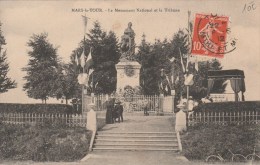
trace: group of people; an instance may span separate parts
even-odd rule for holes
[[[119,122],[120,124],[120,121],[123,122],[123,106],[122,106],[120,101],[115,101],[115,99],[113,99],[109,101],[107,105],[106,118],[106,123],[108,124],[112,124],[116,122]]]

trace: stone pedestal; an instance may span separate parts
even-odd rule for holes
[[[94,104],[89,104],[90,110],[87,114],[87,129],[95,132],[97,129],[97,117],[96,112],[92,109],[94,108]]]
[[[121,61],[116,65],[117,75],[117,93],[120,93],[124,91],[124,87],[128,85],[132,87],[140,86],[140,70],[141,66],[138,62],[134,61]]]

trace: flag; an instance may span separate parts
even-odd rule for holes
[[[93,61],[92,57],[91,52],[92,49],[90,47],[90,51],[88,56],[86,62],[85,66],[86,70],[90,70],[88,69],[93,66]]]
[[[186,72],[185,69],[183,62],[182,56],[180,48],[179,49],[181,60],[182,67],[184,74]]]
[[[98,83],[98,81],[95,85],[95,89],[97,87]]]
[[[163,87],[163,83],[161,81],[161,87],[162,91],[164,88]]]
[[[93,90],[93,81],[90,82],[90,86]]]
[[[189,60],[189,56],[187,56],[186,69],[187,73],[188,71]]]
[[[179,75],[178,75],[175,81],[175,83],[176,85],[179,81]]]
[[[84,67],[85,65],[85,60],[84,49],[83,51],[80,58],[80,63],[81,67]]]
[[[169,85],[170,81],[167,75],[166,78],[168,82]]]
[[[184,84],[190,86],[194,84],[193,77],[195,76],[192,74],[187,74],[183,76],[185,77],[185,79]]]
[[[166,74],[167,85],[171,85],[172,84],[171,81],[170,81],[168,76]],[[167,91],[168,91],[168,90],[167,89]]]
[[[91,74],[94,70],[93,69],[89,69],[88,71],[88,75],[92,75]]]
[[[197,59],[196,58],[195,64],[195,68],[198,72],[199,68]]]
[[[87,21],[88,17],[82,15],[83,23],[86,28],[87,25]]]
[[[75,58],[74,60],[76,64],[78,67],[79,62],[78,64],[78,58],[76,53]]]

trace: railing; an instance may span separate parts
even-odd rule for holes
[[[29,113],[0,113],[0,122],[7,124],[16,124],[20,125],[29,124],[36,124],[40,125],[49,124],[57,124],[64,125],[70,127],[76,127],[74,126],[82,127],[86,127],[87,122],[86,118],[81,115],[67,114],[49,114]]]
[[[189,114],[188,124],[189,126],[193,126],[197,124],[217,124],[221,125],[234,124],[242,125],[249,124],[260,124],[260,115],[259,111],[238,111],[236,112],[193,112]]]
[[[146,106],[147,106],[149,111],[152,112],[159,112],[163,107],[162,103],[160,99],[163,99],[163,97],[161,98],[160,96],[152,95],[154,96],[137,95],[139,96],[125,97],[116,96],[115,99],[120,100],[121,100],[125,112],[138,112],[143,111]],[[99,96],[94,96],[94,103],[96,108],[94,109],[97,111],[105,111],[106,109],[107,101],[112,98],[111,97],[107,95],[97,95]],[[89,96],[85,96],[85,99],[86,103],[93,101],[93,96],[92,98]]]

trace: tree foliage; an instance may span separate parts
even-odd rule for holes
[[[87,59],[87,57],[91,48],[91,53],[94,64],[93,65],[94,72],[90,76],[88,84],[88,89],[89,93],[93,92],[97,94],[101,94],[101,93],[105,94],[114,92],[116,89],[116,80],[117,82],[115,64],[118,63],[120,55],[119,52],[119,47],[117,38],[114,32],[111,31],[107,33],[104,31],[102,29],[99,22],[95,21],[94,24],[94,28],[90,30],[89,34],[87,34],[88,37],[85,42],[81,41],[79,48],[75,49],[72,54],[72,59],[76,57],[80,58],[84,47],[85,51],[85,55]]]
[[[23,68],[23,71],[26,71],[27,75],[23,78],[27,81],[22,88],[27,92],[28,97],[36,99],[40,99],[46,102],[49,97],[57,97],[57,91],[60,85],[59,78],[59,61],[57,53],[57,48],[53,48],[55,47],[47,40],[48,35],[47,33],[43,33],[38,35],[34,34],[30,39],[27,45],[32,49],[28,51],[29,61],[26,67]]]
[[[161,42],[157,40],[154,44],[148,43],[144,39],[139,47],[139,50],[136,56],[137,61],[142,65],[140,75],[140,82],[145,94],[157,94],[162,93],[165,95],[169,95],[171,90],[175,89],[176,93],[176,97],[179,99],[181,95],[186,96],[187,90],[186,86],[184,84],[184,75],[191,72],[194,76],[194,84],[190,87],[189,91],[190,95],[198,99],[206,96],[207,92],[207,76],[208,70],[220,70],[222,69],[221,65],[219,61],[215,59],[202,62],[199,62],[199,67],[198,72],[195,68],[195,63],[187,63],[188,60],[187,55],[189,52],[190,45],[188,39],[188,34],[181,29],[175,33],[170,41],[165,40]],[[212,91],[220,93],[224,92],[225,86],[223,84],[224,80],[223,80],[216,83]],[[185,70],[182,69],[184,65]],[[175,59],[172,61],[169,59]]]
[[[6,44],[5,39],[2,33],[1,27],[2,25],[0,21],[0,94],[8,91],[9,89],[16,88],[16,82],[9,77],[8,76],[9,69],[9,65],[7,61],[7,55],[6,51],[2,52],[4,44],[5,46]]]
[[[74,67],[74,64],[71,62],[67,64],[61,64],[61,66],[59,68],[58,74],[59,88],[58,88],[56,97],[59,99],[61,99],[59,98],[65,99],[67,105],[69,99],[80,98],[81,94],[81,88],[77,80],[77,71]]]
[[[140,77],[141,87],[143,88],[144,94],[148,95],[152,95],[156,94],[163,93],[163,88],[160,87],[160,86],[162,79],[161,74],[162,70],[168,72],[170,71],[170,64],[168,58],[167,60],[165,45],[166,47],[167,39],[163,42],[158,41],[152,45],[152,44],[148,43],[144,40],[143,40],[139,48],[139,50],[136,57],[137,61],[141,64],[141,68]]]
[[[108,94],[114,92],[116,89],[116,83],[117,81],[115,64],[118,62],[120,56],[119,52],[119,48],[118,41],[114,32],[110,31],[109,33],[103,32],[98,22],[94,22],[94,27],[90,32],[90,34],[88,34],[89,39],[88,41],[93,50],[92,56],[94,61],[94,71],[90,79],[90,84],[91,82],[95,93],[99,93]]]

